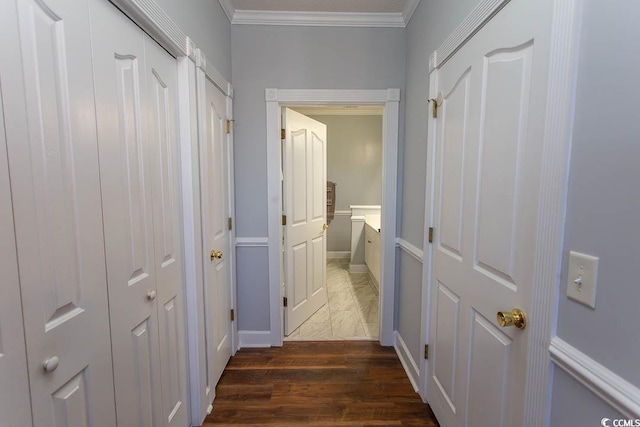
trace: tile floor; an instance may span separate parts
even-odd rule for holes
[[[377,340],[379,333],[378,329],[379,305],[378,293],[367,273],[349,273],[349,259],[345,258],[327,259],[327,281],[328,303],[319,310],[289,336],[285,337],[285,341],[315,341],[322,340],[326,341],[339,340]]]

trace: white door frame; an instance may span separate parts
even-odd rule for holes
[[[552,0],[553,4],[546,108],[538,218],[536,237],[537,245],[536,250],[531,313],[527,316],[531,329],[531,343],[526,385],[525,426],[543,426],[549,424],[550,399],[553,372],[549,351],[549,344],[554,333],[557,314],[557,299],[562,261],[564,227],[571,141],[574,114],[580,32],[583,0]],[[429,58],[429,98],[436,98],[437,83],[439,70],[459,48],[487,23],[509,0],[481,0],[469,15]],[[433,208],[434,202],[436,121],[429,117],[427,176],[425,204],[425,236],[422,292],[421,335],[421,344],[427,344],[429,339],[429,329],[432,257],[432,247],[426,235],[429,226],[433,226]],[[423,400],[427,401],[427,380],[429,372],[428,359],[420,364],[419,390]]]
[[[270,334],[271,346],[281,346],[283,342],[283,318],[281,261],[282,251],[281,245],[283,232],[281,223],[282,207],[281,180],[281,141],[280,136],[282,107],[340,105],[379,105],[384,107],[383,118],[383,177],[381,222],[382,230],[382,255],[380,293],[381,306],[380,317],[380,344],[387,346],[394,345],[394,335],[393,330],[395,295],[395,257],[397,187],[399,112],[400,89],[370,90],[332,90],[267,88],[265,92],[266,107],[268,211]]]

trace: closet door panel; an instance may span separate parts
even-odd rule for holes
[[[151,185],[153,197],[153,218],[158,302],[159,338],[161,361],[161,375],[163,398],[163,419],[166,426],[185,426],[188,422],[186,346],[186,319],[184,295],[184,276],[182,256],[182,228],[180,223],[179,152],[177,105],[177,61],[150,38],[144,36],[147,90],[148,130],[153,169]]]
[[[105,0],[90,0],[98,132],[108,281],[118,426],[161,426],[162,400],[158,330],[156,275],[152,205],[152,160],[151,151],[155,149],[152,139],[147,137],[146,91],[143,32],[119,11]]]
[[[3,75],[0,66],[0,201],[0,269],[2,276],[2,296],[0,300],[0,422],[10,426],[31,426],[30,400],[28,385],[28,377],[22,316],[15,237],[5,133],[4,118],[4,101],[2,93]],[[6,29],[4,19],[9,13],[3,4],[0,8],[0,28]],[[7,35],[4,31],[0,30],[0,37],[8,41]],[[17,34],[13,34],[16,40]]]
[[[2,83],[11,107],[5,110],[9,163],[12,187],[17,248],[33,409],[34,426],[113,426],[115,422],[101,206],[95,126],[95,117],[87,3],[83,0],[21,0],[16,2],[19,16],[13,17],[19,28],[21,54],[12,56],[10,80]]]

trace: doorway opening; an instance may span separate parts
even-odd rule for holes
[[[333,107],[353,105],[364,106],[376,106],[382,108],[382,183],[380,217],[380,262],[379,313],[378,326],[380,343],[385,346],[394,345],[395,340],[393,320],[394,316],[395,280],[396,214],[398,132],[400,89],[372,90],[320,90],[266,89],[265,94],[266,102],[268,158],[267,166],[268,184],[269,270],[270,340],[270,346],[281,346],[285,336],[283,310],[288,298],[284,291],[286,274],[283,268],[285,230],[283,224],[283,201],[284,195],[282,165],[282,120],[281,113],[283,107]],[[324,257],[327,252],[322,251]]]
[[[380,302],[379,293],[381,254],[380,247],[381,235],[380,218],[382,198],[382,171],[383,107],[379,106],[344,105],[327,107],[308,106],[289,108],[305,117],[296,116],[295,125],[287,122],[287,108],[283,108],[283,122],[289,132],[282,141],[283,164],[283,212],[292,212],[286,205],[299,205],[300,200],[292,200],[291,196],[305,198],[309,193],[298,193],[290,191],[297,185],[285,182],[292,179],[300,180],[293,170],[301,168],[292,164],[293,160],[305,162],[296,156],[295,132],[303,136],[296,127],[308,122],[311,128],[315,122],[326,127],[325,180],[319,191],[317,204],[323,206],[325,228],[320,236],[312,235],[317,243],[323,242],[326,261],[320,266],[323,270],[317,277],[325,286],[310,285],[310,295],[315,288],[322,298],[316,305],[305,310],[303,306],[310,303],[296,285],[287,282],[298,278],[293,275],[296,257],[286,252],[296,250],[287,244],[289,229],[303,224],[293,224],[284,227],[284,243],[283,270],[285,274],[285,294],[289,301],[283,317],[285,341],[379,340]],[[287,316],[293,310],[304,310],[304,315]]]

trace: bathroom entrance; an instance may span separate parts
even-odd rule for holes
[[[283,124],[287,131],[282,143],[283,212],[288,212],[284,235],[283,276],[285,280],[285,292],[288,307],[284,311],[284,340],[379,340],[380,313],[381,227],[383,143],[383,107],[368,105],[308,106],[283,109]],[[324,143],[326,163],[322,180],[322,221],[315,226],[311,222],[320,219],[313,193],[319,187],[322,171],[309,171],[307,183],[302,174],[320,153]],[[310,225],[303,225],[299,218],[292,218],[294,207],[300,211],[304,205],[309,214]],[[302,226],[311,228],[310,235],[300,240]],[[318,268],[320,259],[326,260],[322,264],[322,271],[312,271]],[[300,259],[302,255],[309,261],[301,264]],[[321,285],[313,284],[314,280],[322,280]],[[326,140],[322,142],[324,127]],[[322,248],[322,257],[316,252]],[[286,123],[295,120],[293,125]]]

